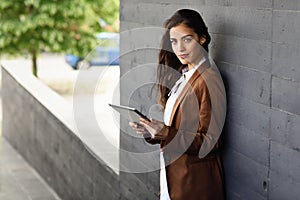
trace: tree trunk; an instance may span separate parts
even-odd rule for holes
[[[35,77],[37,77],[37,52],[36,51],[32,51],[32,72]]]

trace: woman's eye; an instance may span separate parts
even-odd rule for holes
[[[193,40],[190,38],[184,38],[184,42],[189,42]]]
[[[176,43],[176,41],[174,40],[170,40],[170,43],[173,45],[177,44]]]

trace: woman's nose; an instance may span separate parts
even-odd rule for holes
[[[181,53],[182,52],[185,50],[185,46],[183,42],[179,41],[181,42],[178,42],[178,49]]]

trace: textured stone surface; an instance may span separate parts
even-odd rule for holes
[[[45,182],[38,174],[21,156],[6,140],[5,138],[0,138],[0,200],[19,200],[31,199],[38,200],[61,200],[57,195]]]
[[[215,61],[221,72],[226,87],[228,103],[227,121],[222,135],[224,163],[227,187],[227,195],[229,200],[242,199],[248,200],[257,199],[261,200],[274,199],[296,199],[300,194],[298,189],[300,180],[298,161],[292,159],[298,159],[300,146],[299,128],[300,106],[299,96],[300,66],[300,45],[300,16],[299,12],[300,4],[297,0],[265,0],[261,1],[231,0],[190,0],[186,1],[156,0],[122,0],[121,5],[121,31],[129,31],[135,28],[146,28],[150,26],[162,27],[164,20],[178,9],[183,8],[190,8],[198,10],[202,15],[212,36],[212,40],[210,48],[211,56]],[[135,51],[135,48],[142,47],[146,45],[157,45],[159,35],[146,32],[138,37],[121,37],[121,51],[131,51],[121,59],[121,76],[139,65],[157,61],[157,54],[147,54],[145,49]],[[147,112],[147,105],[155,104],[155,97],[147,98],[144,91],[138,89],[133,96],[128,95],[132,89],[139,86],[139,74],[134,75],[138,78],[121,84],[121,102],[127,103],[130,97]],[[158,183],[151,183],[148,176],[143,176],[139,180],[148,187],[150,183],[158,188]],[[130,141],[122,137],[120,143],[125,149],[130,145]],[[142,73],[155,77],[155,69],[150,68]],[[138,143],[132,147],[136,150],[145,148],[143,143]],[[122,181],[135,180],[125,175],[121,175]],[[153,191],[144,191],[146,196]],[[284,157],[278,155],[282,149]],[[290,170],[286,171],[285,166]],[[147,60],[144,55],[148,55]]]
[[[79,138],[72,120],[73,116],[72,110],[65,100],[52,91],[36,79],[28,75],[20,73],[20,68],[15,68],[7,70],[2,67],[2,88],[3,116],[3,135],[20,153],[30,165],[34,167],[37,171],[62,199],[82,199],[86,200],[109,199],[119,199],[119,175],[105,163],[96,153],[100,149],[91,149],[86,141],[93,141],[91,132],[87,131],[88,134],[83,135]],[[25,179],[25,183],[21,183],[27,186],[24,188],[32,194],[32,199],[42,199],[39,193],[35,192],[34,187],[38,187],[38,183],[27,184]],[[108,146],[102,149],[104,153],[109,151],[112,155],[116,151]]]

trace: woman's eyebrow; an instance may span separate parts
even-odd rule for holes
[[[187,37],[194,36],[191,34],[187,34],[189,35],[185,35],[180,38],[183,39]],[[169,38],[172,40],[176,40],[176,38]]]
[[[189,35],[186,35],[180,38],[183,39],[187,37],[194,36],[191,34],[187,34]]]

